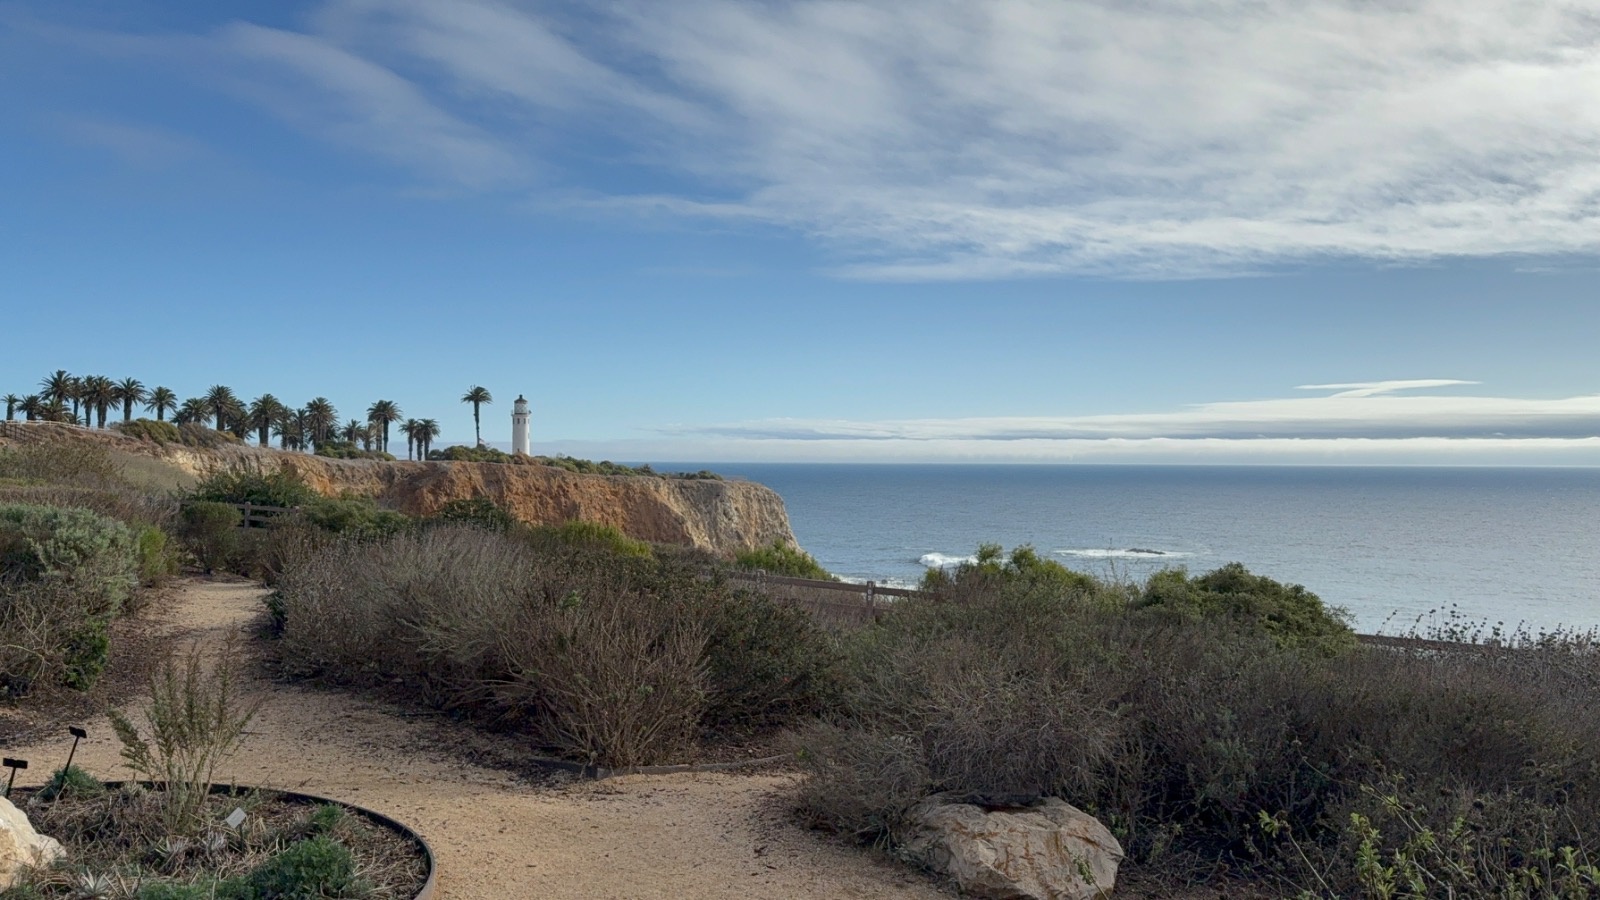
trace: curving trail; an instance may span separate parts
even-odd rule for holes
[[[260,666],[245,665],[245,691],[266,700],[243,748],[223,774],[242,783],[308,791],[361,804],[404,821],[425,835],[438,857],[444,895],[454,900],[716,898],[929,900],[954,896],[925,879],[884,860],[819,837],[789,822],[776,798],[792,780],[790,775],[697,773],[623,777],[596,783],[561,778],[533,784],[504,770],[473,765],[447,745],[452,732],[430,717],[413,717],[351,695],[268,680]],[[251,583],[196,579],[181,583],[163,614],[170,630],[214,653],[233,634],[246,654],[254,651],[243,633],[258,618],[265,589]],[[77,762],[103,778],[129,778],[106,720],[88,722],[91,736],[78,751]],[[7,748],[7,754],[49,760],[65,754],[66,742]],[[18,784],[42,783],[51,766],[31,768]]]

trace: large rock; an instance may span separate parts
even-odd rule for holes
[[[964,893],[1001,900],[1091,900],[1108,896],[1114,886],[1117,868],[1124,855],[1121,845],[1097,819],[1061,800],[1052,797],[1019,809],[989,810],[969,803],[953,803],[934,795],[910,811],[911,837],[902,844],[902,853],[913,862],[954,878]]]
[[[35,831],[26,815],[7,799],[0,797],[0,890],[7,890],[18,882],[24,868],[46,866],[65,855],[62,847],[55,839],[40,835]]]

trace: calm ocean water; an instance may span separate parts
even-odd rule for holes
[[[979,543],[1032,544],[1040,553],[1087,572],[1142,577],[1162,567],[1181,565],[1196,573],[1238,560],[1257,573],[1304,585],[1328,602],[1350,608],[1361,630],[1401,630],[1418,616],[1453,604],[1468,617],[1538,627],[1600,625],[1600,469],[1544,469],[725,464],[706,467],[769,485],[784,498],[798,541],[827,568],[849,579],[911,584],[927,567],[971,555]]]

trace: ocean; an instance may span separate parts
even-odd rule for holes
[[[1586,629],[1600,624],[1600,469],[1518,468],[1203,467],[991,465],[720,464],[704,467],[768,485],[783,497],[798,540],[826,569],[851,580],[910,586],[931,566],[950,564],[972,555],[980,543],[1031,544],[1041,555],[1093,574],[1140,579],[1164,567],[1181,566],[1196,574],[1237,560],[1256,573],[1305,586],[1327,602],[1349,609],[1360,631],[1402,632],[1420,617],[1449,615],[1540,630],[1562,625]]]

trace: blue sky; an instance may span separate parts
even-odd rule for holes
[[[508,441],[510,402],[520,391],[533,400],[536,449],[633,460],[933,460],[1600,464],[1600,266],[1600,22],[1582,2],[1474,0],[1273,4],[1168,2],[550,2],[0,2],[0,392],[26,393],[54,368],[169,385],[185,397],[222,382],[244,396],[330,397],[348,417],[382,396],[445,424],[444,442],[471,439],[470,409],[455,401],[473,383],[493,390],[484,437]]]

